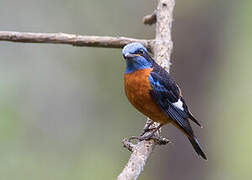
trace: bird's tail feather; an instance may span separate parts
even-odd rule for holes
[[[207,158],[205,154],[200,146],[200,145],[196,137],[194,136],[192,137],[188,137],[188,138],[194,149],[197,153],[197,154],[206,160],[207,160]]]

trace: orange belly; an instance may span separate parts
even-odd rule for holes
[[[164,124],[170,122],[169,118],[158,106],[152,99],[149,93],[151,89],[150,82],[149,84],[148,76],[152,70],[151,68],[149,69],[138,70],[131,73],[127,74],[124,75],[124,86],[126,95],[131,104],[138,110],[148,117],[154,121]]]

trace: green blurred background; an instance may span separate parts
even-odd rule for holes
[[[120,49],[83,48],[64,45],[32,44],[0,42],[0,179],[19,180],[35,180],[102,179],[115,179],[126,163],[130,154],[121,144],[122,138],[139,134],[145,122],[145,118],[128,103],[123,91],[123,73],[125,66]],[[251,140],[252,114],[251,108],[252,96],[251,72],[252,42],[252,1],[220,0],[193,0],[181,1],[177,0],[174,13],[173,34],[174,48],[172,59],[171,73],[184,91],[184,95],[193,113],[204,126],[203,130],[193,125],[208,158],[207,162],[198,158],[186,138],[173,127],[168,126],[163,129],[163,134],[171,140],[172,144],[156,148],[139,179],[151,180],[155,179],[198,180],[238,180],[252,180],[252,144]],[[154,38],[155,28],[143,25],[141,20],[144,15],[151,13],[156,6],[156,0],[105,0],[74,0],[0,0],[0,30],[43,32],[60,32],[93,35],[127,36],[137,38]]]

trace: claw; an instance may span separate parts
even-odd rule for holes
[[[138,140],[139,140],[139,136],[133,136],[129,138],[129,141],[137,139]]]
[[[149,120],[151,121],[147,123],[144,128],[142,133],[139,135],[142,136],[146,133],[154,129],[155,128],[148,128],[155,122],[151,120]]]
[[[147,135],[149,136],[133,136],[129,138],[129,141],[137,139],[139,141],[147,140],[145,141],[152,139],[158,144],[160,145],[164,145],[168,143],[169,143],[171,142],[167,139],[162,137],[158,137],[151,135],[153,136]]]
[[[156,128],[153,128],[153,130],[152,129],[148,130],[151,131],[151,130],[153,131],[148,134],[146,136],[145,133],[140,135],[141,136],[133,136],[129,138],[129,140],[133,140],[136,139],[140,141],[146,140],[150,140],[153,136],[154,137],[156,130],[157,132]]]
[[[154,128],[149,128],[149,127],[153,122],[150,123],[150,124],[145,127],[143,132],[139,135],[141,136],[133,136],[129,138],[129,141],[134,140],[142,141],[144,140],[148,141],[147,140],[153,139],[156,143],[161,145],[169,143],[169,140],[165,139],[166,138],[157,137],[156,138],[155,133],[159,130],[162,125],[160,124],[158,127]],[[145,133],[149,132],[148,133],[148,134]],[[153,132],[150,132],[151,131]]]

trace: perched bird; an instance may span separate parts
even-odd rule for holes
[[[179,87],[171,77],[168,72],[156,63],[148,53],[147,49],[140,43],[130,43],[123,48],[122,52],[123,56],[126,61],[126,68],[124,76],[124,86],[126,95],[131,104],[138,110],[145,115],[154,121],[160,123],[159,127],[155,128],[157,130],[162,126],[166,124],[171,123],[186,135],[198,155],[205,159],[207,159],[205,154],[201,148],[199,143],[191,127],[189,120],[191,120],[198,125],[201,126],[199,122],[194,118],[192,114],[188,109]],[[140,136],[139,140],[143,140]],[[152,136],[155,131],[153,131]]]

